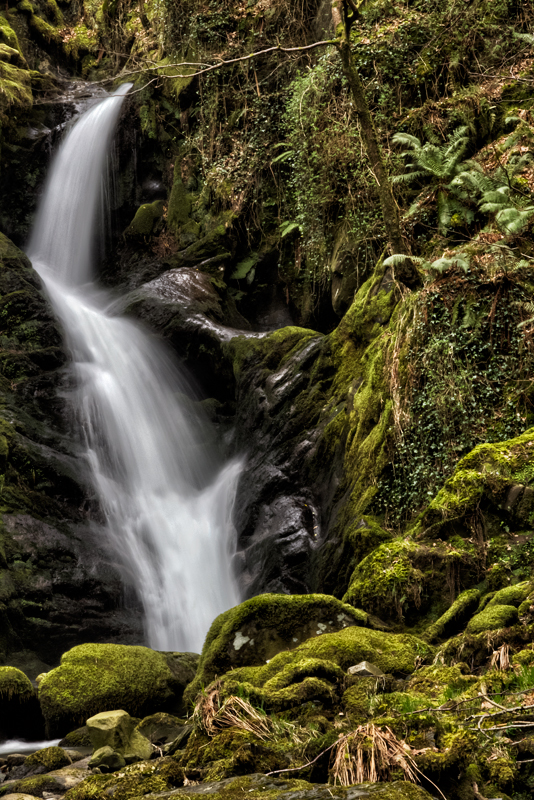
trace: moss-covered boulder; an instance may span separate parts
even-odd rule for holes
[[[467,632],[471,634],[478,634],[487,631],[496,630],[514,625],[518,620],[518,612],[516,607],[511,605],[489,605],[480,612],[471,618],[467,626]]]
[[[427,628],[425,635],[429,641],[434,641],[438,638],[458,632],[461,625],[465,623],[477,608],[481,597],[481,591],[475,588],[462,592],[452,604],[446,612]]]
[[[177,684],[164,654],[153,651],[145,647],[108,644],[85,644],[74,648],[63,655],[60,666],[45,675],[39,686],[39,699],[46,722],[49,735],[63,735],[99,712],[120,708],[136,716],[141,716],[154,711],[174,708],[181,700],[175,693]]]
[[[281,651],[293,650],[306,640],[352,626],[366,626],[369,622],[368,614],[345,604],[333,597],[319,594],[295,595],[264,594],[251,599],[218,616],[210,628],[202,651],[197,674],[193,683],[187,690],[189,697],[216,677],[235,667],[261,665]]]
[[[153,202],[141,205],[137,210],[135,215],[131,223],[126,229],[124,233],[124,237],[146,237],[151,235],[157,226],[163,215],[163,200],[157,200]]]
[[[234,668],[219,679],[223,695],[235,694],[249,697],[254,704],[276,711],[295,707],[312,700],[330,705],[335,701],[345,681],[347,668],[362,661],[371,661],[384,672],[402,676],[412,673],[416,662],[431,657],[433,650],[427,643],[410,634],[396,634],[381,632],[354,626],[350,626],[339,632],[326,634],[308,640],[294,650],[281,652],[261,666]],[[192,703],[201,687],[197,680],[187,688],[184,699]]]
[[[44,721],[39,706],[35,690],[30,680],[21,670],[8,666],[0,667],[0,738],[8,738],[26,736],[30,730],[34,738],[38,738],[44,730]]]

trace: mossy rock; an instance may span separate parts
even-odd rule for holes
[[[187,698],[192,701],[200,689],[208,684],[216,677],[235,667],[261,665],[283,650],[293,650],[309,638],[339,630],[348,626],[363,626],[368,624],[368,616],[363,612],[345,604],[333,597],[319,594],[299,595],[264,594],[251,599],[219,615],[211,625],[202,652],[196,677],[187,690]]]
[[[71,760],[62,748],[57,746],[52,746],[35,752],[28,756],[24,763],[24,767],[32,771],[39,769],[43,772],[49,772],[60,769],[70,764]]]
[[[23,672],[15,667],[3,666],[0,670],[0,735],[9,738],[17,736],[27,736],[29,730],[38,738],[39,732],[44,732],[44,724],[35,690],[31,682]]]
[[[484,496],[497,508],[505,506],[510,489],[517,484],[517,479],[530,464],[534,442],[534,429],[530,428],[518,437],[499,443],[486,443],[478,445],[466,456],[460,460],[453,475],[449,478],[425,511],[420,516],[412,531],[415,535],[424,532],[426,537],[446,534],[448,523],[461,519],[478,507]]]
[[[532,584],[526,581],[521,583],[506,587],[496,592],[489,601],[486,607],[498,606],[512,606],[519,607],[528,595],[532,589]]]
[[[465,623],[473,612],[478,606],[481,596],[481,591],[475,588],[462,592],[443,615],[426,629],[425,634],[426,638],[430,641],[434,641],[438,638],[458,632],[461,625]]]
[[[182,180],[181,173],[181,161],[177,158],[174,169],[174,178],[168,205],[167,222],[168,226],[173,233],[179,237],[180,233],[181,227],[187,223],[190,217],[192,206],[191,197]]]
[[[164,655],[144,647],[109,644],[82,644],[63,654],[60,666],[47,673],[39,684],[39,699],[46,722],[49,735],[63,735],[98,712],[120,708],[135,716],[141,716],[171,706],[176,698],[171,689],[173,676]]]
[[[487,631],[496,630],[514,625],[518,620],[518,612],[516,607],[511,605],[488,605],[484,610],[474,616],[467,625],[467,632],[471,634],[478,634]]]
[[[87,726],[82,726],[69,732],[64,738],[60,740],[59,745],[61,747],[70,748],[87,747],[91,747],[91,740]]]
[[[182,797],[186,798],[200,794],[218,800],[241,800],[245,796],[251,800],[333,800],[355,800],[356,797],[363,800],[431,800],[431,795],[419,785],[404,781],[359,784],[349,787],[344,787],[311,783],[305,780],[260,774],[249,774],[218,780],[211,780],[198,787],[200,791],[191,791],[192,787],[188,786],[173,789],[172,796],[178,798]],[[134,778],[128,773],[131,768],[127,767],[121,773],[126,773],[121,780],[114,776],[94,776],[87,779],[66,794],[66,800],[103,800],[111,795],[118,800],[124,800],[150,792],[149,778],[140,775],[137,784],[139,788],[137,795],[131,794],[135,787]],[[156,784],[159,778],[157,774],[152,777],[152,783]]]
[[[124,232],[124,237],[143,237],[150,236],[153,232],[159,221],[163,215],[163,200],[157,200],[152,203],[143,204],[137,210],[133,220]]]
[[[352,626],[338,632],[326,634],[308,640],[293,650],[279,653],[263,666],[235,668],[221,678],[221,689],[223,696],[234,694],[249,697],[254,704],[275,711],[297,707],[309,701],[324,703],[331,706],[338,696],[346,677],[346,671],[349,667],[362,661],[370,661],[386,673],[405,675],[413,672],[416,660],[430,658],[434,651],[427,643],[409,634],[393,634]],[[191,702],[195,701],[197,681],[186,690],[184,697]]]
[[[64,785],[62,781],[53,776],[45,775],[39,775],[21,779],[6,786],[0,786],[0,797],[11,793],[29,795],[33,797],[41,797],[53,795],[58,795],[64,793]]]

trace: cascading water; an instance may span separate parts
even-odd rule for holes
[[[126,570],[143,604],[147,638],[154,649],[199,651],[208,628],[215,616],[240,601],[232,569],[233,506],[240,465],[236,462],[228,463],[207,486],[212,466],[199,422],[179,397],[185,387],[163,346],[133,322],[109,313],[110,297],[92,284],[93,247],[107,153],[123,100],[131,85],[127,84],[82,115],[65,138],[52,165],[27,253],[43,280],[57,314],[64,327],[77,378],[75,406],[97,495],[106,518],[110,542],[121,566]]]

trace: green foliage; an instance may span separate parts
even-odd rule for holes
[[[410,365],[410,383],[404,388],[403,424],[392,453],[393,465],[387,469],[382,479],[375,507],[396,523],[411,516],[423,507],[452,472],[459,458],[480,442],[492,442],[516,436],[534,422],[531,410],[529,373],[534,367],[534,357],[526,327],[518,328],[522,317],[521,304],[530,300],[530,268],[504,247],[486,247],[482,263],[477,252],[470,252],[471,265],[466,274],[452,268],[446,274],[452,280],[441,286],[431,285],[415,303],[415,317],[403,346],[404,357]]]
[[[464,169],[462,161],[469,143],[468,129],[465,125],[456,129],[444,144],[440,144],[434,139],[424,144],[415,136],[405,133],[394,134],[392,141],[410,148],[400,155],[405,160],[412,159],[406,163],[406,172],[392,178],[393,183],[404,183],[421,182],[430,183],[430,191],[427,186],[423,187],[405,215],[409,218],[420,211],[424,207],[437,201],[438,229],[443,235],[450,226],[453,215],[458,215],[467,225],[474,220],[474,212],[466,202],[466,194],[458,189],[458,185],[452,181]]]

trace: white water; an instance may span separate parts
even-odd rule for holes
[[[97,496],[107,521],[108,538],[120,565],[132,583],[143,604],[146,635],[151,647],[162,650],[190,650],[199,652],[208,629],[215,616],[240,601],[231,565],[235,534],[231,517],[240,467],[236,461],[228,464],[213,477],[213,457],[202,440],[201,424],[178,398],[184,385],[162,345],[133,321],[110,314],[111,297],[89,282],[93,277],[93,245],[101,204],[106,158],[125,92],[130,88],[129,83],[85,113],[68,133],[53,162],[27,253],[43,280],[64,330],[72,353],[77,382],[75,407]]]
[[[0,757],[4,757],[11,754],[30,754],[39,750],[49,747],[57,746],[61,740],[60,739],[40,741],[30,741],[13,739],[11,740],[7,740],[0,743]]]

